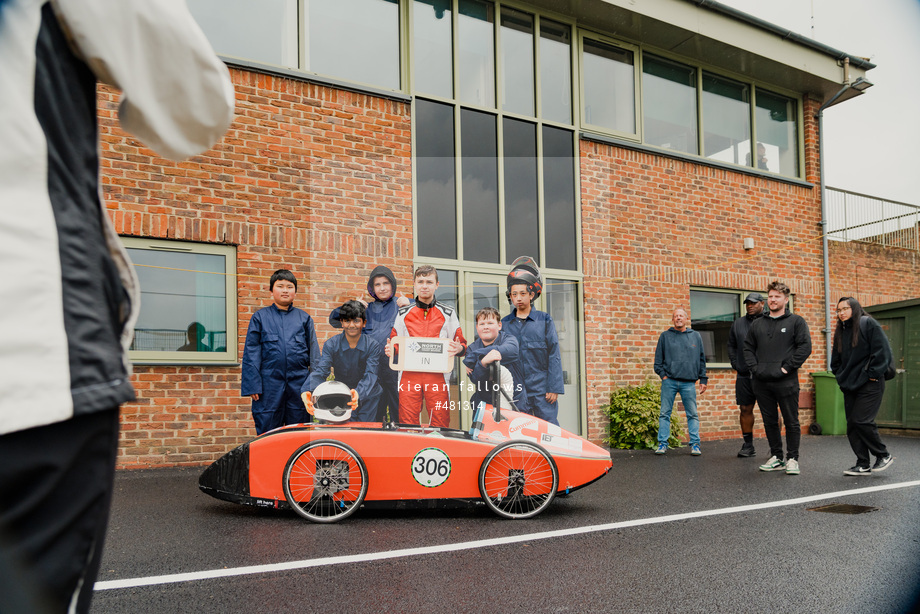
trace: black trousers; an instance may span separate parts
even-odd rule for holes
[[[779,424],[779,413],[781,412],[785,429],[786,439],[786,447],[785,460],[799,459],[800,430],[799,417],[799,387],[797,378],[793,378],[791,382],[787,380],[782,380],[778,382],[764,382],[754,378],[753,383],[753,389],[761,414],[767,439],[770,446],[771,454],[781,460],[784,458],[782,436]]]
[[[874,382],[869,381],[857,390],[853,392],[844,392],[844,405],[847,424],[847,436],[852,449],[857,457],[857,466],[870,467],[870,453],[877,457],[887,456],[888,452],[886,447],[881,441],[875,421],[879,411],[885,388],[885,381],[880,379]]]
[[[76,612],[88,612],[100,563],[109,515],[118,442],[118,407],[108,410],[74,418],[66,421],[0,436],[0,593],[4,602],[0,608],[12,612],[66,612],[73,604]]]

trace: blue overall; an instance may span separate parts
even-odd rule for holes
[[[381,388],[377,378],[377,367],[379,358],[382,354],[378,343],[368,335],[362,334],[355,348],[350,348],[346,335],[342,333],[331,338],[324,344],[320,361],[302,387],[302,391],[312,392],[328,378],[330,371],[334,370],[335,380],[357,391],[359,398],[358,408],[353,414],[353,419],[362,422],[371,422],[377,420],[377,410],[381,395]]]
[[[284,425],[308,422],[310,418],[300,397],[300,389],[320,359],[320,351],[312,318],[304,310],[291,306],[286,312],[273,304],[254,312],[246,336],[242,365],[241,395],[246,396],[259,393],[260,399],[252,401],[252,411],[257,433],[261,434]]]

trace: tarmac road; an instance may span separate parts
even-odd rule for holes
[[[659,458],[650,451],[613,451],[613,469],[605,479],[554,502],[541,516],[520,522],[499,519],[482,506],[457,510],[360,510],[340,524],[315,525],[290,512],[256,509],[211,499],[196,488],[200,468],[119,472],[108,540],[92,609],[97,613],[260,612],[770,612],[900,613],[916,611],[920,595],[920,438],[884,436],[896,460],[887,472],[848,478],[841,473],[855,461],[845,437],[802,437],[800,476],[759,472],[756,467],[768,457],[766,440],[757,440],[758,457],[749,460],[735,457],[741,441],[704,442],[702,457],[691,457],[686,446]],[[843,514],[808,510],[833,503],[875,507],[869,513]]]

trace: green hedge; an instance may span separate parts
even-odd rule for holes
[[[610,403],[600,408],[610,418],[608,437],[604,442],[614,448],[625,449],[655,449],[657,445],[658,422],[660,411],[660,382],[649,381],[639,386],[625,386],[617,388],[610,396]],[[671,433],[668,441],[669,447],[679,447],[683,430],[678,411],[673,411],[671,418]]]

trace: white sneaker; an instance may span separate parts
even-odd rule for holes
[[[785,471],[787,475],[799,475],[800,471],[799,465],[797,459],[791,459],[786,462]]]
[[[771,458],[764,464],[758,468],[762,471],[776,471],[783,470],[785,466],[784,461],[780,459],[775,456],[771,456]]]

